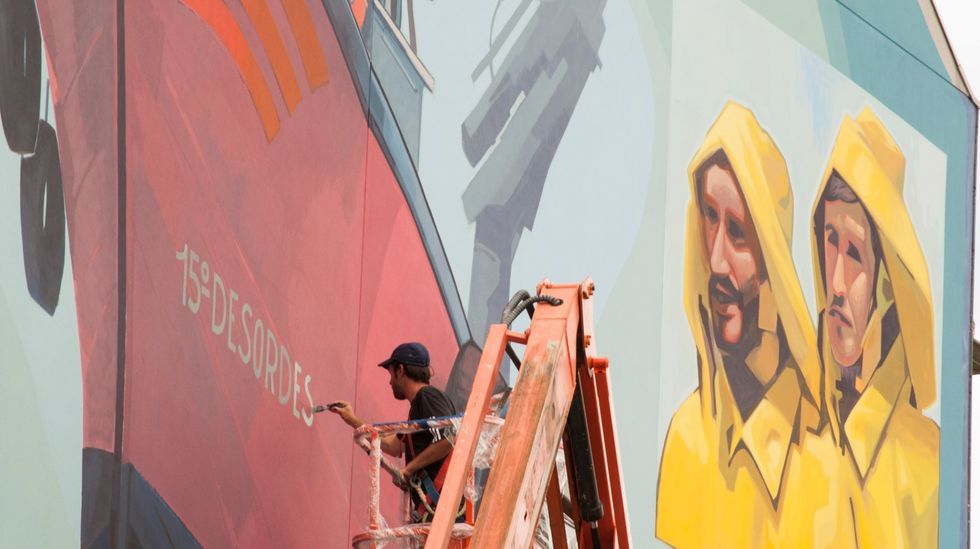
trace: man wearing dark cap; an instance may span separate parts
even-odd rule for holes
[[[378,364],[390,374],[390,384],[395,400],[410,400],[409,421],[414,420],[456,415],[455,407],[443,392],[429,384],[432,373],[430,368],[428,351],[421,343],[411,342],[398,345],[387,360]],[[434,436],[431,431],[426,430],[408,435],[390,435],[382,437],[381,447],[384,452],[395,457],[401,457],[404,449],[406,464],[401,473],[406,481],[423,472],[428,479],[435,482],[435,489],[442,488],[437,478],[445,460],[452,450],[452,443],[446,437],[433,442]],[[349,402],[337,401],[329,406],[329,410],[339,415],[344,422],[356,429],[366,423],[355,415]],[[412,491],[413,499],[417,499],[417,494]]]

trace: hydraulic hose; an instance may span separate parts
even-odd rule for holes
[[[512,323],[523,311],[528,310],[529,317],[533,318],[534,310],[534,303],[542,302],[546,302],[554,306],[562,305],[562,300],[552,296],[544,295],[531,297],[529,293],[525,290],[518,290],[508,302],[503,310],[501,322],[509,327]],[[505,350],[515,367],[519,370],[521,365],[520,359],[512,348],[508,343]]]
[[[561,299],[550,295],[540,295],[527,298],[521,301],[516,305],[505,309],[501,322],[508,326],[525,310],[529,310],[529,314],[533,317],[533,304],[541,302],[545,302],[553,306],[560,306],[563,302]],[[526,295],[528,293],[522,290],[512,298],[511,303],[522,292]]]

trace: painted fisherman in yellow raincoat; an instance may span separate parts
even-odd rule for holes
[[[820,374],[815,335],[790,252],[793,224],[793,198],[785,162],[769,135],[759,125],[752,113],[740,105],[728,102],[689,165],[690,200],[688,210],[685,261],[685,308],[698,353],[699,387],[673,415],[665,444],[659,478],[656,529],[658,538],[676,547],[752,547],[817,545],[813,523],[827,517],[821,512],[838,499],[822,465],[806,447],[813,438],[807,434],[818,426]]]
[[[819,342],[824,373],[825,405],[836,458],[840,461],[838,481],[846,495],[838,514],[851,519],[841,521],[850,545],[865,547],[932,547],[937,544],[939,427],[920,412],[936,399],[933,345],[933,316],[927,267],[903,199],[905,157],[876,116],[867,108],[855,119],[844,117],[813,208],[813,244],[816,290],[819,313]]]

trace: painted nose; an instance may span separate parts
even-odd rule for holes
[[[831,284],[831,290],[835,296],[845,296],[846,290],[844,271],[844,259],[839,251],[838,251],[832,275]]]
[[[713,275],[722,276],[729,276],[731,268],[727,259],[726,249],[726,241],[723,228],[719,226],[714,239],[710,252],[710,257],[709,261],[711,270]]]

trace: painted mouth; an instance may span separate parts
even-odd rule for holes
[[[853,324],[845,315],[841,310],[836,307],[831,307],[828,315],[832,318],[836,318],[842,323],[848,327],[853,328]]]
[[[734,286],[731,281],[726,278],[712,278],[709,287],[709,295],[713,301],[720,305],[737,304],[741,302],[741,297],[740,293]]]

